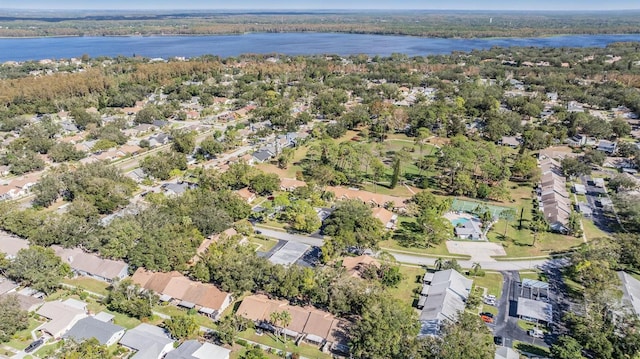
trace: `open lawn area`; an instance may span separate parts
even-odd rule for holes
[[[4,344],[10,347],[14,348],[18,350],[23,350],[34,340],[31,334],[31,332],[39,326],[44,323],[44,321],[40,321],[33,318],[29,318],[29,325],[27,329],[15,333],[10,341],[5,343]]]
[[[528,271],[521,271],[519,274],[520,280],[528,279],[535,280],[545,281],[543,277],[542,279],[540,273],[527,270]]]
[[[542,357],[549,357],[550,353],[546,348],[522,342],[516,341],[513,342],[513,347],[517,350],[523,353],[527,353]],[[542,339],[539,340],[542,341]]]
[[[45,345],[43,346],[35,352],[35,356],[42,358],[46,358],[53,354],[54,352],[62,347],[63,343],[63,341],[59,341],[54,343]]]
[[[413,306],[415,300],[417,300],[417,295],[415,290],[421,288],[422,279],[426,271],[425,269],[411,266],[400,266],[400,271],[403,277],[397,288],[387,288],[386,291],[388,295],[400,302],[405,303],[410,306]]]
[[[248,239],[250,243],[251,243],[256,246],[256,251],[265,252],[267,252],[273,248],[278,242],[277,240],[270,239],[263,236],[252,236]]]
[[[469,259],[469,256],[458,255],[452,254],[447,250],[446,243],[444,242],[435,246],[436,247],[425,248],[403,247],[394,239],[390,239],[379,243],[379,247],[381,250],[385,250],[403,252],[434,257],[452,258],[461,259]]]
[[[167,304],[158,304],[153,307],[153,311],[167,315],[172,316],[179,316],[187,314],[189,312],[185,309],[177,307],[173,305]],[[192,315],[198,325],[213,329],[215,329],[215,324],[211,319],[199,314],[195,313],[189,315]],[[164,321],[162,318],[154,316],[155,317],[153,323],[158,324]]]
[[[302,342],[298,347],[292,340],[287,340],[286,346],[280,339],[276,339],[275,335],[271,333],[265,332],[261,335],[257,335],[254,329],[249,329],[238,334],[239,337],[284,351],[294,352],[298,353],[302,356],[311,359],[325,359],[331,358],[331,356],[320,351],[319,347],[313,346]]]
[[[582,222],[584,233],[588,241],[590,241],[594,239],[601,238],[609,237],[609,234],[603,231],[596,226],[593,221],[589,219],[584,218],[583,217]]]
[[[422,190],[410,186],[411,190],[405,186],[399,183],[395,188],[391,189],[387,185],[383,184],[378,184],[376,185],[372,183],[364,183],[362,189],[373,193],[377,193],[385,195],[395,196],[400,197],[410,197],[414,195],[414,193],[420,192]]]
[[[102,295],[107,295],[108,291],[109,283],[103,282],[92,278],[84,277],[78,277],[73,279],[65,278],[62,282],[82,289],[88,291]]]
[[[485,277],[476,276],[478,277],[468,276],[467,277],[473,280],[476,287],[481,287],[487,289],[487,294],[495,295],[498,299],[501,294],[503,283],[503,276],[498,273],[485,273]]]

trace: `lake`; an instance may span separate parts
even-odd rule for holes
[[[514,46],[555,47],[604,47],[613,42],[628,41],[640,41],[640,34],[612,35],[573,35],[536,38],[497,38],[463,39],[423,38],[418,37],[327,33],[252,33],[241,35],[193,36],[105,37],[22,38],[0,38],[0,62],[79,57],[88,53],[91,57],[106,56],[112,57],[120,55],[126,56],[139,55],[152,58],[160,57],[167,58],[177,56],[194,57],[206,54],[218,55],[222,57],[236,56],[248,53],[279,53],[291,55],[334,54],[342,55],[361,54],[387,56],[393,53],[401,53],[411,56],[419,56],[439,54],[448,54],[454,51],[470,51],[476,49],[487,49],[495,46],[506,47]]]

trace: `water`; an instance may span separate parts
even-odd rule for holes
[[[139,55],[152,58],[158,57],[167,58],[177,56],[193,57],[208,54],[230,57],[248,53],[280,53],[290,55],[336,54],[341,55],[362,54],[388,56],[393,53],[401,53],[411,56],[420,56],[438,54],[448,54],[454,51],[470,51],[476,49],[487,49],[495,46],[506,47],[512,46],[541,47],[604,47],[613,42],[628,41],[640,41],[640,34],[616,35],[575,35],[534,38],[447,39],[400,36],[368,35],[330,33],[253,33],[242,35],[196,36],[106,37],[29,38],[8,38],[0,39],[0,62],[79,57],[85,53],[92,57],[105,56],[113,57],[120,55],[126,56]]]
[[[455,227],[461,226],[470,221],[471,221],[470,219],[466,218],[457,218],[451,220],[452,225]]]

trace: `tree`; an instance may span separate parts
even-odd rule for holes
[[[506,240],[506,235],[509,224],[510,221],[514,220],[516,215],[516,211],[514,209],[510,208],[506,210],[502,210],[499,214],[499,218],[504,220],[505,221],[505,225],[503,235],[503,240]]]
[[[564,175],[568,177],[576,177],[592,173],[591,172],[591,167],[584,162],[578,159],[569,157],[565,157],[561,162],[562,170]]]
[[[284,148],[280,154],[277,159],[278,165],[278,167],[284,169],[288,168],[289,163],[291,162],[294,156],[294,149],[290,148]]]
[[[436,210],[425,209],[420,212],[416,219],[416,223],[420,233],[424,236],[423,247],[430,247],[438,244],[443,241],[451,238],[453,231],[451,227],[451,223],[447,220]]]
[[[32,246],[29,248],[20,250],[6,271],[6,275],[10,278],[18,281],[22,284],[43,292],[49,294],[57,289],[62,279],[71,274],[71,269],[67,264],[62,262],[52,249],[38,246]]]
[[[279,190],[280,188],[280,178],[277,174],[271,173],[267,174],[261,173],[253,177],[250,181],[250,187],[253,191],[259,195],[270,195]]]
[[[551,356],[555,359],[583,359],[584,357],[582,354],[582,347],[579,342],[575,339],[569,336],[564,335],[559,337],[557,341],[550,347]]]
[[[212,137],[206,137],[200,144],[199,153],[206,158],[209,158],[221,153],[225,150],[225,145],[221,142]]]
[[[35,194],[35,198],[33,201],[33,205],[36,207],[48,207],[60,197],[60,193],[64,188],[63,184],[58,176],[51,174],[44,175],[33,187],[31,192]]]
[[[170,333],[171,333],[172,337],[179,340],[193,338],[198,334],[199,330],[199,326],[192,315],[181,315],[177,316],[172,316],[171,318],[164,321],[165,326]]]
[[[353,247],[360,252],[365,248],[375,248],[384,235],[384,226],[379,220],[373,217],[371,209],[365,204],[357,200],[341,201],[337,206],[335,211],[325,221],[323,233],[332,237],[324,242],[331,242],[332,249],[338,252],[345,251],[348,247]]]
[[[422,127],[418,128],[416,132],[415,143],[419,146],[420,150],[420,154],[422,154],[424,149],[424,147],[428,138],[431,137],[431,133],[428,128]]]
[[[64,344],[59,353],[55,354],[54,357],[58,359],[102,359],[110,356],[109,350],[106,345],[101,345],[96,338],[90,338],[79,343],[72,340],[65,340]]]
[[[398,305],[392,298],[373,297],[363,309],[363,313],[351,328],[349,333],[351,352],[355,358],[385,359],[404,358],[404,353],[412,344],[419,331],[419,322],[411,307]]]
[[[240,316],[236,315],[228,315],[220,320],[217,325],[217,335],[219,339],[222,343],[229,344],[233,344],[235,340],[237,333],[245,331],[249,327],[251,326],[252,322]]]
[[[187,170],[187,162],[184,155],[172,151],[171,153],[158,153],[145,157],[140,163],[141,168],[148,174],[153,177],[160,180],[168,180],[171,176],[171,171],[175,169],[183,170]]]
[[[239,359],[268,359],[263,350],[258,346],[253,346],[239,356]]]
[[[171,136],[173,143],[173,148],[176,152],[184,154],[192,154],[195,148],[195,143],[196,131],[175,130],[171,132]]]
[[[458,319],[455,323],[447,324],[443,329],[442,339],[439,343],[436,353],[436,358],[449,359],[492,359],[495,355],[495,346],[493,342],[491,333],[478,315],[465,311],[460,313]]]
[[[278,333],[283,335],[282,341],[284,342],[287,340],[284,336],[284,329],[290,324],[292,319],[291,315],[288,311],[284,310],[279,312],[275,312],[275,311],[270,314],[270,320],[273,325],[278,328]]]
[[[397,185],[399,179],[401,167],[401,163],[399,158],[395,158],[395,159],[393,163],[393,173],[391,178],[390,187],[392,189],[394,189]]]
[[[622,138],[628,136],[631,132],[632,128],[630,124],[625,120],[621,118],[616,118],[610,122],[611,129],[614,135],[618,138]]]
[[[49,157],[55,162],[59,163],[69,161],[77,161],[85,157],[85,153],[81,151],[76,150],[74,146],[70,143],[58,142],[51,147],[48,153]]]
[[[0,343],[9,341],[15,333],[28,327],[28,313],[20,308],[19,302],[16,296],[12,295],[7,295],[0,297],[0,318],[3,318],[0,322]]]
[[[308,202],[304,200],[295,200],[285,209],[284,216],[294,230],[308,233],[312,233],[318,230],[322,224],[316,212]]]
[[[106,297],[105,296],[104,302],[109,310],[116,311],[139,319],[152,317],[153,312],[152,307],[157,301],[157,297],[150,292],[142,291],[139,285],[133,283],[131,279],[125,279],[125,280],[113,282]]]

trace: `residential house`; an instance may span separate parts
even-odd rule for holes
[[[521,142],[521,138],[518,136],[503,136],[499,141],[499,145],[510,147],[515,149],[516,148],[520,146]]]
[[[350,324],[346,321],[338,318],[327,312],[311,307],[301,307],[289,305],[287,301],[269,299],[266,295],[252,295],[244,298],[237,310],[236,314],[247,319],[254,321],[258,327],[272,331],[276,330],[275,323],[271,323],[271,313],[286,311],[290,314],[291,321],[286,327],[282,328],[284,334],[297,340],[303,340],[309,343],[321,346],[323,348],[341,351],[348,351],[346,344],[346,330]]]
[[[584,112],[584,108],[583,105],[575,101],[570,101],[567,105],[567,111],[570,112],[575,112],[577,113]]]
[[[332,186],[328,186],[327,191],[333,192],[337,200],[343,200],[356,199],[373,207],[387,207],[387,204],[397,211],[403,212],[402,211],[406,210],[406,202],[410,199],[405,197],[398,197],[386,195],[355,189]]]
[[[560,163],[550,158],[543,158],[538,162],[542,173],[540,185],[538,189],[538,201],[540,209],[543,213],[552,230],[557,232],[566,233],[568,230],[569,217],[571,213],[571,200],[566,189],[566,179],[562,176],[562,172]]]
[[[253,156],[254,162],[260,163],[264,163],[270,159],[274,156],[274,152],[271,151],[271,150],[263,149],[253,153]]]
[[[29,312],[33,312],[44,303],[43,299],[18,293],[12,292],[8,292],[10,293],[0,294],[0,297],[11,296],[15,297],[19,304],[20,309]],[[0,284],[1,288],[4,282]],[[3,291],[0,289],[0,293]]]
[[[180,306],[190,309],[196,309],[201,313],[206,315],[214,319],[218,319],[221,313],[231,304],[232,298],[230,294],[222,291],[212,284],[193,281],[176,271],[167,273],[146,271],[144,268],[138,268],[132,277],[133,282],[139,285],[144,289],[152,291],[160,295],[160,300],[166,302],[171,301]]]
[[[119,342],[119,344],[137,352],[129,359],[159,359],[174,349],[173,344],[174,342],[168,332],[163,329],[153,325],[145,323],[141,323],[136,327],[126,332]]]
[[[95,338],[102,345],[110,346],[118,342],[122,338],[125,333],[125,328],[111,323],[99,320],[92,316],[80,320],[66,333],[62,337],[65,339],[71,339],[77,342],[81,342],[88,339]]]
[[[548,301],[536,300],[523,297],[519,297],[517,301],[517,308],[516,313],[519,318],[531,322],[543,324],[550,324],[553,320],[553,311],[552,306]]]
[[[395,227],[397,221],[398,215],[382,207],[377,207],[372,210],[372,214],[374,218],[376,218],[381,221],[385,228],[385,229],[390,230]]]
[[[39,327],[38,329],[54,338],[60,338],[80,320],[87,317],[86,303],[72,299],[68,299],[63,302],[59,300],[58,301],[46,302],[37,310],[37,314],[50,320]]]
[[[181,195],[185,192],[190,188],[189,184],[185,182],[181,182],[179,183],[167,183],[162,185],[162,188],[166,196],[177,196]]]
[[[443,271],[438,271],[430,278],[430,282],[424,282],[417,308],[421,310],[420,318],[421,326],[420,336],[431,335],[439,335],[442,325],[448,322],[455,322],[459,313],[465,309],[465,303],[470,294],[473,281],[465,277],[454,269],[450,269]]]
[[[598,142],[597,149],[599,151],[601,151],[609,155],[614,154],[617,148],[617,143],[615,142],[610,141],[606,140],[601,140]]]
[[[250,204],[251,203],[256,199],[256,195],[247,188],[246,187],[236,191],[235,192],[248,203]]]
[[[153,148],[154,147],[165,145],[169,143],[170,139],[168,135],[164,133],[158,133],[158,134],[151,136],[147,139],[149,142],[149,146]]]
[[[372,257],[368,255],[363,255],[355,257],[345,257],[342,261],[342,266],[351,277],[361,278],[362,275],[365,268],[372,265],[379,268],[381,265],[379,261]]]
[[[306,182],[294,179],[285,178],[281,178],[281,180],[280,187],[282,191],[286,191],[291,192],[298,188],[306,186]]]
[[[26,240],[14,236],[4,231],[0,231],[0,252],[5,254],[6,257],[10,259],[14,258],[21,249],[26,249],[30,246]]]
[[[143,151],[143,150],[140,146],[134,145],[125,144],[125,145],[120,146],[117,150],[121,156],[134,155],[139,153]]]
[[[126,176],[132,179],[137,183],[141,183],[143,180],[147,178],[145,173],[143,169],[141,168],[136,168],[136,169],[132,171],[127,173]]]
[[[206,342],[205,343],[201,343],[195,340],[187,340],[174,350],[166,354],[165,359],[229,359],[231,350],[222,347],[217,345]]]
[[[0,296],[15,293],[16,289],[20,286],[18,284],[14,282],[3,277],[0,277]]]
[[[479,240],[483,239],[483,233],[480,225],[480,221],[474,218],[463,222],[458,225],[454,228],[454,232],[457,237],[461,239],[470,240]]]
[[[90,277],[102,281],[111,283],[114,279],[122,280],[128,276],[128,266],[125,262],[107,259],[103,259],[94,254],[87,253],[79,248],[65,248],[55,245],[51,247],[62,260],[64,262],[70,265],[74,272],[78,275]]]
[[[574,193],[581,195],[586,195],[587,192],[586,187],[585,185],[575,183],[572,188]]]

